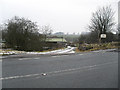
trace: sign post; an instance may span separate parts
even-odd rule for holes
[[[100,37],[105,39],[106,38],[106,34],[101,34]]]
[[[100,37],[101,42],[103,42],[104,43],[106,38],[106,34],[101,34]]]

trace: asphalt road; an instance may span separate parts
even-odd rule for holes
[[[118,86],[118,53],[116,52],[111,52],[102,51],[98,52],[93,52],[76,54],[72,55],[67,55],[47,56],[36,56],[28,57],[30,56],[25,57],[21,57],[5,58],[2,60],[2,75],[3,75],[1,79],[2,81],[2,87],[5,88],[117,88]]]

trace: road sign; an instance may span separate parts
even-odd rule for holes
[[[101,34],[101,36],[100,34],[101,38],[106,38],[106,34]]]

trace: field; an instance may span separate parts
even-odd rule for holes
[[[78,40],[78,39],[80,35],[68,34],[69,35],[64,34],[66,35],[51,35],[54,36],[61,37],[65,38],[68,42],[72,42]]]

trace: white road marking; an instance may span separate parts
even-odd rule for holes
[[[65,72],[78,70],[83,69],[88,69],[89,70],[94,69],[94,67],[102,66],[105,65],[110,64],[117,63],[119,62],[109,62],[107,63],[101,64],[89,66],[87,66],[76,68],[68,69],[55,71],[49,72],[44,72],[46,75],[58,73]],[[8,77],[0,78],[0,80],[6,80],[11,79],[22,78],[35,76],[39,76],[43,74],[44,73],[41,73],[37,74],[32,74],[26,75],[16,76]]]
[[[32,58],[35,59],[41,59],[39,58]]]
[[[51,56],[54,57],[61,57],[59,56]]]
[[[66,56],[70,56],[68,55],[61,55],[59,56],[51,56],[54,57],[59,57]]]
[[[20,60],[28,60],[33,58],[19,58],[21,59],[17,59]]]
[[[0,56],[0,59],[3,59],[7,57],[8,56]]]
[[[39,58],[21,58],[17,60],[23,61],[21,60],[26,60],[33,59],[31,60],[37,59],[41,59]]]
[[[30,74],[28,75],[15,76],[10,77],[0,78],[0,80],[4,80],[11,79],[21,78],[28,77],[37,76],[41,74]]]
[[[110,62],[108,63],[101,64],[97,65],[87,66],[77,68],[69,69],[62,70],[49,72],[45,72],[48,74],[53,73],[58,73],[62,72],[73,71],[83,69],[87,69],[88,67],[88,69],[100,66],[109,64],[116,63],[118,62]]]
[[[82,55],[84,54],[80,54],[78,55]]]

